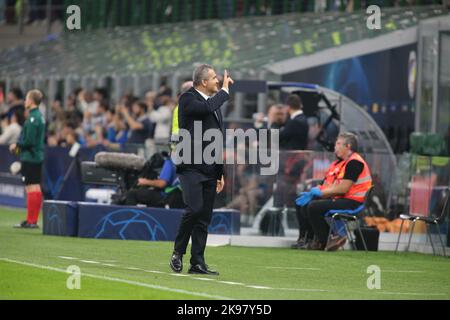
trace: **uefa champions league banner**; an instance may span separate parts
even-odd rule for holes
[[[179,209],[150,208],[146,207],[108,205],[82,202],[56,201],[44,201],[43,216],[44,235],[75,236],[87,238],[133,240],[162,241],[174,241],[184,211]],[[213,211],[212,218],[208,233],[229,235],[240,233],[240,218],[238,210],[218,209]]]

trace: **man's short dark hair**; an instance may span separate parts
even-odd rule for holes
[[[137,102],[133,102],[140,107],[140,109],[144,111],[145,112],[147,112],[147,104],[143,101],[135,101]]]
[[[23,125],[25,121],[25,117],[24,110],[20,108],[19,108],[14,111],[14,116],[16,117],[17,123],[21,126]]]
[[[21,89],[19,88],[12,88],[9,92],[13,94],[16,98],[17,99],[23,99],[23,93]]]
[[[103,99],[109,100],[108,99],[108,92],[106,88],[100,87],[98,87],[94,89],[94,93],[95,92],[101,95]]]
[[[294,110],[298,110],[302,109],[302,102],[300,96],[299,96],[296,94],[291,94],[287,97],[286,102],[286,106],[287,104],[290,108]]]

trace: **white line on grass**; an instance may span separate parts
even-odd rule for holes
[[[332,292],[328,290],[316,289],[309,289],[293,288],[276,288],[276,290],[294,291],[311,292]]]
[[[442,296],[447,294],[442,293],[415,293],[401,292],[397,292],[379,291],[381,292],[376,292],[380,294],[395,295],[408,295],[425,296]]]
[[[111,267],[119,267],[117,265],[109,263],[101,263],[101,265]]]
[[[57,257],[63,259],[68,260],[79,260],[78,258],[66,256],[59,256]]]
[[[215,281],[215,279],[208,278],[198,277],[190,277],[193,279],[204,281]]]
[[[82,276],[84,276],[92,278],[117,282],[143,287],[165,291],[185,294],[202,297],[214,299],[225,300],[232,300],[232,298],[214,295],[212,295],[205,293],[188,291],[188,290],[172,288],[135,281],[117,278],[86,273],[82,273]],[[66,270],[54,267],[42,265],[21,261],[14,260],[6,258],[0,258],[1,261],[4,261],[41,269],[49,270],[58,272],[67,273]]]
[[[425,271],[411,270],[382,270],[382,272],[393,273],[425,273]]]
[[[140,270],[148,273],[166,274],[168,273],[154,270],[148,270],[142,269]]]
[[[237,282],[227,281],[219,281],[221,280],[217,281],[217,282],[231,285],[245,285],[245,284]]]
[[[142,269],[141,268],[131,267],[126,267],[127,270],[137,271],[141,271]]]
[[[90,264],[100,264],[100,262],[88,260],[80,260],[80,262],[82,262]]]
[[[263,268],[270,269],[277,269],[294,270],[311,270],[315,271],[322,270],[319,268],[314,268],[296,267],[283,267],[267,266],[263,266]]]
[[[276,288],[258,285],[250,285],[242,283],[230,281],[223,281],[210,278],[202,277],[197,277],[189,275],[159,271],[155,270],[148,270],[131,266],[118,266],[113,264],[109,264],[101,263],[95,261],[89,260],[83,260],[79,259],[82,262],[95,264],[96,263],[107,266],[116,267],[121,269],[137,271],[142,271],[147,273],[151,273],[160,274],[179,277],[187,277],[194,280],[207,281],[213,281],[217,283],[221,283],[229,285],[246,286],[244,287],[255,289],[277,290],[286,291],[292,291],[315,292],[331,292],[327,290],[317,289],[288,288]],[[321,270],[318,268],[312,268],[290,267],[284,267],[266,266],[263,268],[274,269],[299,270]]]

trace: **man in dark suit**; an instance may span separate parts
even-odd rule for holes
[[[279,173],[277,177],[277,187],[274,193],[274,207],[280,207],[286,206],[291,208],[295,207],[296,187],[304,168],[305,163],[304,154],[297,152],[281,152],[279,158],[280,164]],[[292,94],[287,97],[286,101],[289,117],[284,127],[280,128],[279,139],[279,143],[281,151],[288,150],[305,150],[308,142],[308,134],[309,128],[307,119],[302,109],[302,103],[299,95]]]
[[[187,130],[190,134],[192,145],[190,160],[177,165],[177,171],[183,193],[183,199],[186,205],[186,211],[182,218],[175,241],[174,249],[170,263],[172,270],[176,272],[181,272],[183,267],[182,257],[185,253],[190,237],[192,241],[191,254],[189,273],[200,274],[219,275],[216,271],[210,270],[205,262],[204,254],[208,232],[208,226],[211,220],[215,194],[221,192],[224,186],[223,163],[217,163],[207,164],[202,156],[201,164],[193,162],[194,152],[203,152],[207,144],[205,142],[196,140],[194,133],[194,123],[201,122],[202,136],[207,129],[215,129],[223,131],[223,122],[220,108],[229,98],[229,86],[233,81],[225,70],[222,88],[219,91],[217,75],[210,65],[201,65],[194,70],[193,77],[193,87],[179,97],[178,119],[180,130]],[[200,144],[201,148],[195,148]]]
[[[280,131],[279,140],[280,138],[280,148],[286,150],[302,150],[306,149],[308,140],[308,134],[309,128],[306,116],[304,114],[302,108],[302,104],[301,100],[299,96],[295,94],[292,94],[287,97],[286,103],[288,107],[289,118],[285,126]]]

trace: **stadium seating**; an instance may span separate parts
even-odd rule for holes
[[[89,32],[77,31],[66,31],[62,36],[29,46],[15,48],[0,52],[0,78],[25,76],[40,77],[95,74],[100,75],[126,74],[158,72],[170,73],[174,71],[190,73],[195,63],[207,61],[219,68],[230,68],[251,74],[265,65],[291,58],[311,54],[321,50],[368,38],[374,37],[397,30],[416,26],[420,20],[447,14],[447,10],[439,6],[423,6],[403,8],[382,8],[382,30],[369,30],[366,26],[365,13],[326,12],[321,14],[311,13],[296,13],[272,16],[249,17],[245,19],[213,20],[128,27],[117,27],[113,29],[96,29]]]

